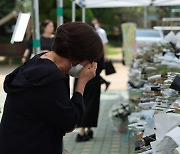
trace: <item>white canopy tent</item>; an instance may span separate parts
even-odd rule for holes
[[[75,10],[75,6],[74,3],[75,3],[81,7],[82,7],[82,21],[85,22],[85,8],[110,8],[127,7],[143,7],[145,8],[144,15],[145,17],[147,11],[146,7],[151,6],[180,6],[180,0],[72,0],[72,6],[73,10]],[[75,21],[75,16],[74,18],[75,11],[72,11],[72,17],[73,15],[72,21]]]
[[[83,2],[86,8],[108,8],[123,7],[127,7],[148,6],[149,4],[148,0],[141,0],[137,1],[133,0],[84,0]],[[82,2],[82,0],[76,0],[76,3],[81,6]]]
[[[180,5],[180,0],[75,0],[78,5],[82,6],[82,4],[87,8],[107,8],[124,7],[130,7],[147,6],[175,6]]]
[[[155,0],[153,3],[154,6],[180,6],[180,0]]]

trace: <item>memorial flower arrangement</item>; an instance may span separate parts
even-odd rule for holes
[[[129,103],[129,100],[125,100],[127,101],[124,101],[121,103],[114,105],[110,110],[109,115],[113,125],[114,129],[115,130],[119,132],[119,133],[123,133],[127,132],[128,128],[128,117],[131,113],[131,107]]]
[[[123,121],[127,120],[127,119],[131,112],[130,109],[129,103],[122,103],[120,104],[115,105],[111,108],[110,113],[110,118],[113,119],[121,119]]]

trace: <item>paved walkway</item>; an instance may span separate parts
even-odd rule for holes
[[[114,130],[113,127],[112,123],[109,117],[109,110],[113,104],[117,103],[117,102],[119,95],[120,94],[125,96],[125,98],[127,94],[126,92],[122,92],[120,93],[116,91],[110,91],[112,92],[102,93],[101,98],[101,102],[99,118],[98,127],[94,129],[94,133],[95,131],[94,137],[91,141],[80,143],[75,142],[75,140],[76,136],[79,131],[80,130],[75,130],[74,132],[70,133],[65,136],[64,141],[65,148],[74,154],[133,154],[134,148],[134,143],[135,137],[134,137],[128,133],[130,132],[124,133],[126,134],[121,134]]]

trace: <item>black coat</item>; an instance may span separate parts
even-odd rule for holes
[[[101,80],[100,74],[104,68],[104,56],[103,56],[97,61],[97,65],[96,76],[92,79],[86,84],[83,96],[84,100],[85,108],[85,113],[79,126],[77,127],[97,127],[98,117],[99,113],[100,101],[101,88],[101,84],[100,80]],[[76,79],[75,82],[74,87],[76,87],[78,79]]]
[[[82,118],[84,111],[83,98],[81,94],[76,92],[73,94],[73,98],[69,99],[69,78],[59,70],[53,62],[49,60],[40,58],[40,55],[37,55],[26,63],[18,68],[10,74],[6,76],[4,84],[4,89],[7,94],[5,102],[4,110],[0,127],[0,154],[62,154],[62,139],[66,132],[72,131],[80,122]]]

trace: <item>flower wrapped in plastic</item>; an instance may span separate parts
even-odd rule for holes
[[[123,133],[127,131],[128,120],[128,116],[129,116],[131,112],[131,108],[128,101],[114,105],[111,109],[109,113],[110,119],[111,119],[115,130],[121,133]]]

